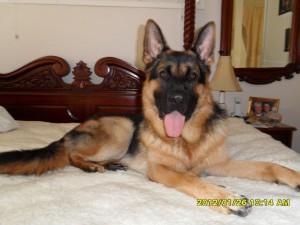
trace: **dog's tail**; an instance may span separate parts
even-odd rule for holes
[[[31,150],[13,151],[0,153],[0,174],[21,175],[30,175],[32,174],[39,175],[48,171],[57,169],[62,168],[70,164],[68,156],[67,150],[64,146],[64,139],[54,142],[43,148]]]

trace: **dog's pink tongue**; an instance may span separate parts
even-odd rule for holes
[[[185,116],[176,111],[173,111],[172,113],[165,115],[164,120],[164,124],[166,132],[169,137],[178,137],[180,136],[185,123]]]

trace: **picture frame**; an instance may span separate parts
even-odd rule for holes
[[[247,113],[248,117],[256,119],[262,117],[271,112],[275,112],[278,113],[280,99],[266,98],[260,97],[256,97],[250,96],[249,99],[248,108]]]
[[[285,30],[285,44],[284,51],[287,52],[290,50],[290,40],[291,30],[292,29],[288,28],[286,29]]]
[[[292,1],[294,0],[280,0],[279,3],[279,15],[281,15],[288,12],[292,11]]]

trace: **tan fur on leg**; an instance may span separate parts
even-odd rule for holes
[[[227,214],[236,214],[240,216],[246,216],[251,211],[251,207],[247,199],[244,197],[229,191],[220,186],[209,183],[202,180],[198,177],[193,174],[186,172],[182,172],[174,171],[169,168],[165,166],[156,164],[149,165],[148,177],[153,181],[157,182],[162,183],[168,187],[173,188],[185,193],[198,199],[208,200],[208,201],[225,199],[229,201],[240,200],[246,200],[248,204],[244,206],[235,206],[228,204],[223,206],[221,205],[216,207],[211,205],[211,208],[216,211]]]
[[[210,175],[235,177],[244,178],[255,180],[261,180],[271,182],[282,183],[287,185],[295,189],[299,188],[300,184],[300,174],[290,169],[280,165],[272,163],[266,162],[243,161],[233,160],[233,159],[223,163],[215,166],[206,170]]]

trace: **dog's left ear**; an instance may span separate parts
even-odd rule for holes
[[[203,27],[202,27],[197,36],[193,45],[193,49],[196,53],[199,59],[204,61],[208,65],[212,65],[214,61],[215,38],[215,30],[216,30],[214,22],[209,22]]]
[[[151,62],[160,54],[165,50],[169,48],[168,47],[164,37],[159,26],[157,25],[155,21],[151,20],[148,20],[146,26],[145,30],[144,43],[144,48],[143,61],[146,65]]]

